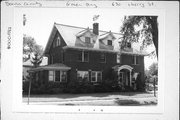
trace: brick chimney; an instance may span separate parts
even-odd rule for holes
[[[99,23],[93,23],[93,32],[94,34],[99,35]]]

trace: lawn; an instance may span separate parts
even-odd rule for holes
[[[116,92],[112,93],[102,93],[84,94],[65,94],[47,95],[31,95],[30,100],[30,104],[35,104],[58,105],[87,105],[104,106],[126,106],[133,105],[131,106],[140,105],[156,105],[157,103],[157,97],[154,97],[153,93],[143,92],[145,93],[135,92]],[[27,95],[23,97],[23,102],[26,103],[27,103],[28,99]]]

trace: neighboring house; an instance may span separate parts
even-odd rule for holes
[[[31,70],[31,71],[39,73],[39,80],[43,80],[43,83],[47,83],[50,81],[58,82],[67,83],[74,81],[78,82],[87,81],[96,84],[100,84],[106,80],[117,79],[118,83],[124,86],[133,87],[134,82],[133,78],[133,74],[136,73],[140,74],[140,81],[136,84],[144,85],[144,57],[146,54],[140,47],[135,49],[133,44],[129,43],[126,46],[122,51],[120,47],[122,34],[114,33],[110,31],[103,31],[99,30],[99,23],[94,23],[92,29],[54,23],[53,29],[52,30],[47,44],[44,53],[45,56],[48,57],[48,65],[39,67]]]
[[[33,65],[30,58],[28,59],[24,62],[23,63],[23,81],[25,81],[26,80],[28,75],[29,75],[29,72],[27,72],[33,68]],[[48,60],[47,57],[43,57],[42,61],[40,65],[41,66],[47,65]]]

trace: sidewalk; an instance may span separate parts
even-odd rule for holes
[[[151,104],[153,105],[157,103],[157,98],[152,95],[154,94],[148,93],[143,93],[127,92],[123,92],[121,93],[103,93],[85,94],[67,94],[49,95],[34,95],[30,97],[30,104],[38,104],[45,105],[43,104],[50,105],[113,105],[111,106],[116,105],[147,105]],[[26,103],[27,103],[28,99],[27,96],[23,98],[23,102]]]

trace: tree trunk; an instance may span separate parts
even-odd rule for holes
[[[152,31],[153,41],[156,51],[157,59],[158,57],[158,29],[157,16],[153,16],[152,19],[152,25],[151,23],[152,27]]]

